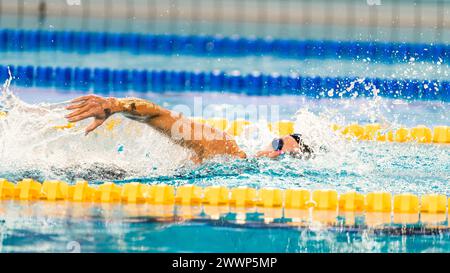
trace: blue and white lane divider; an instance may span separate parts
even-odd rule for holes
[[[129,33],[82,32],[2,29],[0,33],[0,51],[20,51],[57,50],[65,52],[94,53],[116,50],[126,51],[136,54],[187,54],[205,56],[275,56],[298,59],[307,58],[317,58],[324,59],[328,58],[351,59],[368,59],[379,62],[402,62],[409,61],[413,58],[419,61],[441,62],[450,59],[450,45],[444,44],[377,42],[351,41],[294,40],[263,38],[247,38],[235,36],[228,37],[216,36],[202,36],[160,35]]]
[[[358,96],[373,96],[375,87],[379,96],[412,100],[416,99],[450,101],[450,81],[403,79],[390,79],[370,78],[360,79],[352,77],[312,77],[295,74],[286,75],[254,73],[243,75],[236,71],[229,73],[218,71],[205,72],[193,71],[140,70],[96,68],[88,68],[16,66],[8,66],[0,65],[0,81],[5,81],[9,76],[9,71],[14,76],[13,84],[29,87],[33,86],[49,88],[54,87],[61,89],[92,90],[96,92],[124,91],[131,90],[139,92],[163,92],[167,91],[176,92],[194,91],[207,92],[225,92],[258,96],[265,95],[303,95],[316,98],[336,98]]]

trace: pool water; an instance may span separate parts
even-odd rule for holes
[[[218,220],[208,219],[204,216],[196,220],[180,217],[150,217],[152,209],[143,205],[95,205],[39,202],[22,204],[2,202],[0,208],[3,212],[1,226],[1,243],[0,251],[5,252],[159,252],[327,252],[448,252],[450,248],[449,232],[440,232],[425,234],[381,232],[370,228],[343,228],[338,226],[332,229],[316,226],[307,228],[294,226],[289,227],[271,224],[261,224],[262,220],[244,223],[224,217]],[[228,218],[233,218],[231,213]]]
[[[416,194],[435,193],[450,194],[448,183],[450,176],[450,150],[445,145],[433,145],[345,141],[323,132],[330,122],[345,124],[352,122],[383,122],[393,127],[400,126],[448,124],[448,103],[419,101],[404,103],[383,99],[375,102],[371,99],[315,100],[298,97],[255,98],[243,96],[232,97],[220,94],[201,95],[204,104],[220,110],[245,104],[286,103],[278,119],[297,119],[297,125],[305,136],[321,136],[320,145],[325,145],[328,150],[317,154],[313,160],[303,161],[287,157],[279,160],[253,159],[243,160],[217,159],[200,166],[193,166],[186,163],[189,152],[174,146],[158,134],[143,125],[123,119],[120,127],[110,132],[101,127],[96,134],[84,138],[81,124],[72,131],[50,131],[52,126],[64,123],[60,106],[49,104],[64,101],[79,95],[76,91],[68,93],[56,90],[38,90],[14,88],[18,103],[1,124],[0,176],[16,181],[28,176],[41,181],[47,179],[61,179],[71,182],[81,178],[98,183],[108,180],[124,183],[134,181],[179,185],[190,183],[202,186],[214,185],[263,187],[268,186],[281,188],[300,187],[311,189],[335,189],[341,193],[352,189],[363,193],[382,190],[394,193],[412,192]],[[148,213],[148,208],[142,208],[137,214],[124,205],[110,206],[69,204],[1,202],[2,252],[59,251],[114,252],[120,251],[141,252],[330,252],[448,252],[450,248],[448,233],[428,234],[378,234],[366,227],[358,230],[275,226],[269,224],[256,225],[238,224],[233,221],[193,221],[180,218],[158,219]],[[186,95],[157,95],[148,94],[147,98],[173,109],[182,103],[193,107],[195,99]],[[251,155],[272,135],[261,128],[260,139],[252,139],[251,134],[237,139]],[[117,146],[123,146],[124,152],[118,152]],[[36,109],[48,109],[43,114]]]
[[[364,193],[375,191],[422,194],[435,193],[450,195],[450,150],[448,145],[404,143],[363,142],[339,138],[330,128],[331,123],[345,124],[378,122],[390,128],[423,124],[430,127],[450,124],[450,103],[435,101],[405,101],[380,98],[312,99],[300,96],[254,97],[216,93],[179,94],[168,92],[163,94],[111,93],[106,95],[123,96],[140,96],[190,116],[237,118],[249,118],[253,124],[236,140],[251,157],[245,160],[216,158],[198,166],[189,162],[190,151],[177,146],[153,129],[117,115],[112,117],[119,124],[111,131],[102,126],[94,133],[84,137],[83,127],[88,123],[81,122],[69,130],[54,130],[54,126],[66,124],[64,102],[84,93],[73,90],[68,90],[10,87],[5,89],[0,100],[0,108],[8,111],[7,118],[0,118],[0,177],[15,181],[25,178],[64,180],[73,183],[78,179],[85,179],[95,183],[111,181],[122,184],[131,181],[177,185],[183,184],[263,187],[321,189],[334,189],[341,193],[352,190]],[[434,233],[389,233],[377,232],[364,225],[357,229],[346,226],[334,228],[315,224],[302,226],[268,223],[264,217],[245,214],[246,221],[237,221],[235,216],[226,214],[212,220],[197,211],[190,217],[155,217],[155,209],[146,206],[104,205],[35,202],[27,203],[5,201],[0,203],[0,252],[82,251],[89,252],[383,252],[450,252],[450,234],[445,231]],[[189,57],[145,56],[141,59],[133,57],[129,62],[117,63],[117,56],[88,55],[78,62],[76,56],[59,55],[53,60],[51,53],[34,53],[29,56],[3,52],[2,64],[40,64],[39,59],[56,66],[96,66],[101,62],[104,66],[121,67],[126,63],[135,68],[158,67],[176,69],[192,64],[192,69],[239,69],[243,71],[262,70],[268,72],[288,73],[295,69],[302,73],[336,75],[334,73],[387,76],[410,69],[418,70],[410,75],[437,78],[436,66],[443,68],[445,77],[448,66],[434,64],[401,64],[387,68],[383,65],[358,62],[354,69],[351,63],[341,62],[342,68],[318,60],[307,63],[273,59],[231,59],[220,62],[216,59]],[[296,129],[317,152],[312,160],[302,160],[286,157],[275,160],[250,158],[274,136],[267,128],[267,122],[282,119],[294,120]],[[276,110],[267,116],[260,116],[259,106]],[[441,224],[448,228],[448,220],[444,219]]]

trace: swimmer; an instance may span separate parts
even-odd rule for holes
[[[223,131],[213,128],[208,125],[196,122],[178,113],[175,113],[156,104],[139,98],[118,98],[110,97],[106,98],[94,95],[86,95],[72,100],[70,105],[65,109],[73,111],[64,117],[70,122],[76,122],[90,118],[95,118],[85,129],[86,135],[94,130],[102,124],[112,115],[117,113],[121,113],[126,117],[144,123],[161,132],[179,145],[190,149],[194,152],[194,156],[190,159],[196,163],[200,163],[204,160],[219,155],[228,155],[239,158],[247,158],[246,154],[237,144],[233,137]],[[294,156],[307,157],[311,155],[312,151],[308,146],[303,143],[301,135],[297,134],[283,136],[275,139],[264,149],[258,152],[255,156],[260,157],[276,158],[283,154],[289,154]]]

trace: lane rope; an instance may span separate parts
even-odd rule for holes
[[[91,185],[86,181],[79,181],[74,184],[69,184],[63,181],[51,180],[40,183],[32,179],[24,179],[16,183],[11,182],[5,179],[0,179],[0,200],[23,200],[30,201],[34,200],[105,203],[145,203],[159,205],[170,205],[174,204],[190,206],[201,205],[238,207],[245,209],[257,207],[268,208],[279,208],[299,210],[310,209],[321,211],[364,212],[372,213],[373,212],[407,214],[429,213],[434,214],[447,214],[448,196],[441,194],[425,194],[421,196],[409,193],[393,194],[386,192],[371,192],[364,194],[353,191],[339,194],[336,190],[327,189],[310,191],[306,189],[296,188],[287,189],[267,188],[257,189],[243,186],[234,188],[228,188],[224,186],[217,186],[201,187],[190,184],[176,187],[165,184],[147,184],[132,182],[120,185],[109,182],[96,186]]]
[[[243,95],[256,96],[283,95],[301,95],[314,98],[345,98],[378,96],[397,99],[412,100],[416,99],[450,101],[450,81],[406,79],[388,79],[374,78],[301,76],[297,74],[283,75],[277,73],[263,74],[256,72],[242,75],[239,71],[225,72],[215,70],[210,72],[192,71],[147,70],[127,69],[53,67],[0,65],[0,82],[4,82],[10,76],[9,71],[13,76],[13,84],[26,87],[39,87],[48,88],[53,87],[64,90],[92,91],[102,93],[107,93],[113,91],[129,91],[146,92],[151,91],[159,93],[168,92],[175,92],[180,93],[189,91],[204,92],[226,92]]]
[[[298,59],[311,58],[318,58],[323,59],[332,58],[362,60],[367,59],[379,62],[407,62],[413,59],[420,61],[442,62],[448,60],[450,56],[450,45],[445,44],[360,41],[304,40],[261,38],[248,38],[236,36],[226,37],[222,36],[192,35],[187,36],[177,35],[163,35],[128,33],[89,32],[57,31],[10,29],[0,29],[0,50],[9,51],[57,50],[65,52],[94,53],[118,50],[123,51],[128,51],[135,54],[187,54],[205,56],[275,56]]]

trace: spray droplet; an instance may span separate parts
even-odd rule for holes
[[[117,148],[117,152],[120,153],[122,153],[124,150],[124,145],[120,144],[119,144]]]

